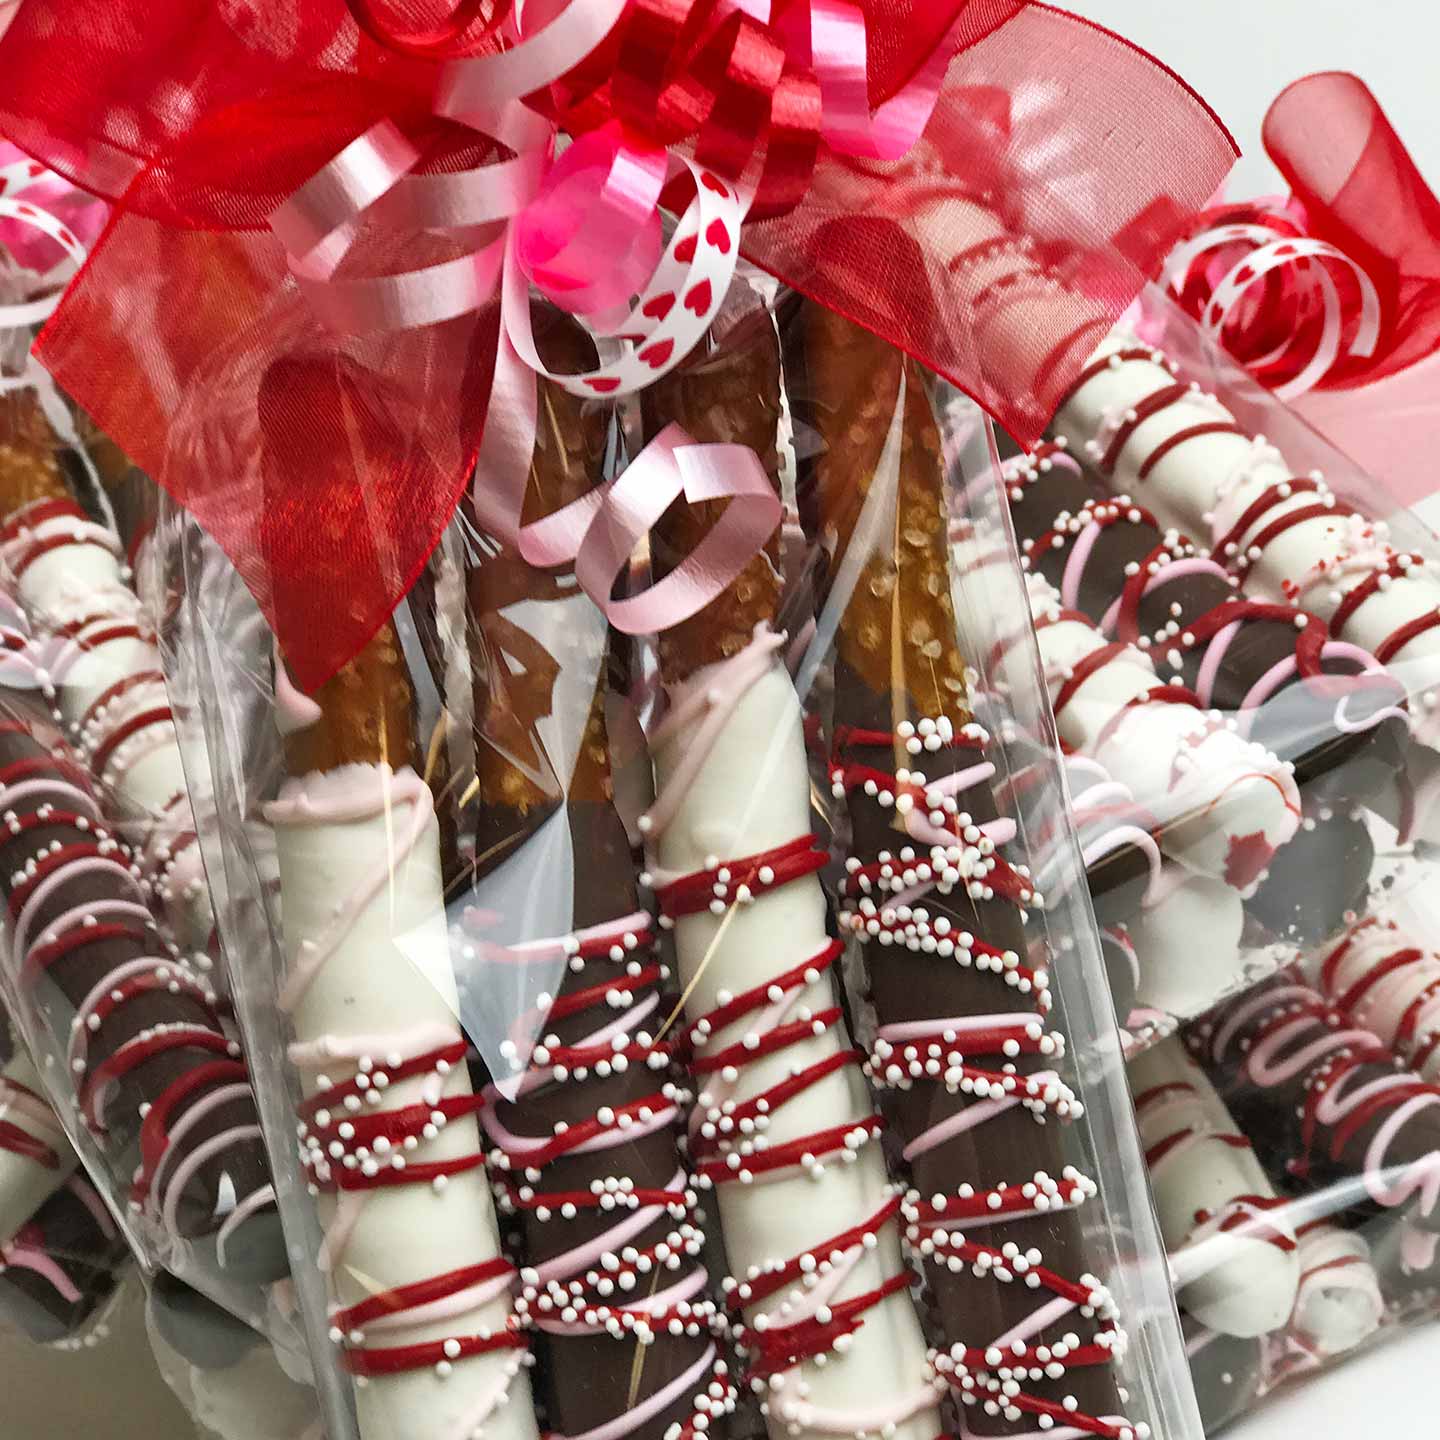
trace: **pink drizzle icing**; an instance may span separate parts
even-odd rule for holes
[[[846,1048],[807,1069],[795,1068],[790,1082],[744,1100],[746,1065],[813,1033],[842,1032],[843,1020],[829,985],[817,990],[839,951],[838,943],[777,973],[769,983],[734,997],[722,991],[718,1008],[693,1020],[687,1032],[702,1090],[690,1124],[702,1182],[754,1187],[804,1167],[821,1182],[828,1165],[847,1163],[879,1132],[877,1117],[816,1112],[815,1128],[783,1146],[766,1147],[763,1132],[779,1106],[809,1104],[814,1085],[828,1074],[859,1064]],[[898,1377],[894,1395],[869,1407],[824,1407],[799,1392],[799,1366],[845,1348],[867,1311],[910,1283],[903,1271],[862,1295],[836,1299],[864,1252],[876,1246],[878,1232],[896,1221],[900,1204],[892,1197],[880,1211],[802,1255],[776,1259],[750,1274],[725,1278],[726,1305],[737,1317],[785,1288],[786,1302],[739,1325],[736,1338],[752,1357],[751,1381],[780,1425],[801,1424],[806,1431],[848,1436],[896,1426],[936,1405],[939,1382],[932,1377]],[[639,826],[652,844],[675,819],[687,793],[709,761],[715,742],[752,686],[772,671],[784,649],[784,637],[760,625],[747,648],[672,690],[670,710],[651,736],[652,753],[677,742],[685,747],[665,786]],[[803,838],[758,857],[710,857],[698,876],[671,874],[652,864],[644,881],[656,883],[663,925],[707,905],[690,897],[711,880],[722,898],[707,906],[749,905],[785,883],[816,884]],[[743,1020],[746,1028],[740,1042],[717,1048],[717,1039]],[[819,1280],[807,1288],[799,1283],[809,1269]]]

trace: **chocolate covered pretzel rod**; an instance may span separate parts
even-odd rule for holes
[[[65,452],[32,391],[18,390],[0,398],[0,557],[35,634],[59,639],[44,679],[61,720],[118,809],[125,836],[134,846],[179,941],[197,950],[197,965],[209,968],[213,921],[176,733],[158,655],[118,536],[88,518],[78,503],[62,463]]]
[[[1375,1032],[1406,1065],[1430,1083],[1440,1083],[1440,956],[1401,929],[1394,921],[1369,917],[1310,956],[1306,967],[1331,1003],[1358,1024]]]
[[[97,1191],[85,1176],[73,1173],[0,1249],[0,1312],[35,1342],[62,1348],[86,1348],[105,1336],[104,1315],[130,1260],[129,1249]]]
[[[1254,886],[1277,849],[1294,836],[1300,819],[1300,797],[1290,768],[1259,744],[1247,740],[1217,712],[1205,710],[1191,692],[1161,683],[1145,652],[1124,642],[1108,642],[1083,614],[1063,607],[1060,595],[1039,575],[1030,575],[1027,588],[1054,714],[1062,737],[1077,750],[1098,760],[1154,813],[1162,848],[1193,870],[1242,890]]]
[[[264,813],[275,831],[287,962],[277,1000],[293,1031],[287,1054],[303,1089],[298,1128],[302,1157],[325,1230],[318,1264],[328,1280],[332,1340],[355,1383],[355,1406],[363,1440],[532,1440],[537,1432],[524,1365],[529,1353],[509,1296],[516,1271],[502,1253],[476,1116],[484,1101],[471,1090],[446,925],[439,834],[431,791],[413,768],[412,686],[395,633],[389,624],[310,699],[296,693],[277,664],[277,707],[291,775]]]
[[[1401,1067],[1379,1036],[1349,1020],[1292,972],[1266,981],[1215,1011],[1186,1030],[1187,1046],[1203,1065],[1244,1132],[1266,1153],[1273,1174],[1291,1190],[1351,1178],[1360,1180],[1367,1201],[1404,1217],[1414,1238],[1414,1263],[1428,1265],[1440,1227],[1440,1090]]]
[[[46,1078],[52,1096],[68,1095],[107,1160],[116,1190],[166,1235],[213,1243],[219,1264],[267,1278],[285,1271],[267,1166],[246,1069],[237,1044],[220,1021],[215,996],[204,976],[192,970],[155,925],[135,865],[119,840],[106,828],[87,778],[51,737],[18,719],[0,724],[0,886],[7,902],[16,985],[66,1069]]]
[[[629,838],[614,802],[607,725],[604,621],[573,584],[529,566],[514,552],[497,549],[472,564],[467,583],[474,636],[477,831],[476,902],[490,910],[488,879],[516,914],[500,918],[506,926],[557,906],[570,922],[562,935],[526,934],[509,944],[488,947],[490,965],[536,972],[545,991],[539,1028],[517,1087],[489,1085],[481,1114],[503,1209],[519,1216],[522,1315],[537,1333],[536,1389],[554,1439],[598,1435],[654,1440],[720,1433],[736,1395],[716,1339],[722,1328],[704,1262],[697,1186],[678,1138],[691,1096],[677,1081],[673,1039],[659,1039],[672,1003],[663,993],[670,970],[657,955],[653,920],[640,904]],[[529,495],[548,513],[577,499],[600,481],[606,442],[604,415],[547,384]],[[518,894],[506,875],[530,863],[524,848],[555,823],[568,829],[574,862],[569,893],[553,894],[558,879],[542,866]],[[589,677],[594,698],[572,753],[565,728],[548,726],[561,670]],[[552,322],[540,336],[551,366],[582,368],[581,336]]]
[[[692,1155],[701,1182],[713,1185],[732,1274],[724,1287],[771,1436],[884,1436],[930,1440],[941,1430],[938,1408],[944,1385],[931,1368],[900,1249],[900,1197],[889,1184],[878,1141],[881,1128],[847,1029],[834,967],[842,948],[827,930],[826,900],[816,873],[827,859],[811,829],[810,789],[801,706],[783,662],[784,636],[772,631],[781,586],[773,555],[759,554],[713,603],[660,638],[660,661],[670,708],[650,738],[658,777],[658,798],[642,818],[662,924],[673,929],[698,1094],[691,1122]],[[675,420],[696,440],[747,445],[774,475],[779,399],[778,344],[768,316],[754,310],[717,350],[644,392],[650,430]],[[662,568],[689,551],[713,519],[713,505],[667,515],[654,546]]]
[[[1300,1276],[1293,1309],[1285,1324],[1266,1335],[1244,1339],[1209,1330],[1191,1317],[1184,1317],[1192,1379],[1207,1435],[1211,1434],[1291,1380],[1318,1369],[1365,1342],[1381,1324],[1386,1310],[1366,1240],[1359,1234],[1318,1219],[1297,1229]]]
[[[1059,587],[1062,603],[1095,621],[1107,641],[1141,647],[1174,696],[1201,705],[1293,765],[1306,807],[1300,834],[1280,851],[1268,876],[1255,888],[1251,910],[1275,934],[1307,944],[1335,931],[1349,909],[1362,909],[1374,853],[1368,830],[1356,801],[1393,782],[1407,739],[1406,717],[1395,707],[1400,685],[1358,647],[1329,639],[1323,621],[1289,607],[1246,600],[1226,572],[1174,531],[1162,532],[1146,510],[1125,500],[1095,501],[1069,453],[1053,446],[1007,465],[1009,496],[1026,567]]]
[[[1181,1307],[1207,1328],[1241,1337],[1257,1337],[1285,1325],[1294,1307],[1300,1278],[1296,1234],[1247,1137],[1242,1135],[1206,1076],[1185,1051],[1178,1037],[1172,1037],[1129,1062],[1129,1076],[1153,1195]]]
[[[1240,730],[1295,765],[1299,784],[1325,779],[1324,789],[1359,799],[1383,782],[1398,763],[1408,720],[1394,708],[1402,688],[1366,650],[1331,638],[1324,621],[1307,611],[1248,598],[1233,575],[1180,532],[1164,529],[1142,505],[1127,498],[1095,499],[1080,467],[1061,441],[1006,463],[1007,494],[1025,568],[1057,586],[1065,606],[1088,615],[1107,637],[1144,648],[1167,682],[1190,689],[1202,706],[1232,716]]]
[[[1063,757],[1072,800],[1071,813],[1101,934],[1102,952],[1127,1051],[1174,1029],[1180,1017],[1197,1013],[1248,969],[1240,946],[1244,917],[1241,895],[1231,884],[1196,873],[1163,856],[1152,832],[1158,828],[1153,813],[1135,803],[1133,793],[1092,756],[1071,752]],[[1069,859],[1068,838],[1062,833],[1057,851],[1050,830],[1065,812],[1050,801],[1048,830],[1028,816],[1025,830],[1035,848],[1037,888],[1051,906],[1059,901]],[[1013,769],[997,802],[1006,807],[1017,801],[1024,816],[1026,772],[1044,779],[1049,768],[1033,766]],[[954,545],[951,559],[960,568],[970,556],[969,546]],[[969,573],[959,570],[956,584],[963,589],[970,581]],[[1206,935],[1203,949],[1194,944],[1197,932]],[[1046,629],[1038,628],[1042,652]]]
[[[965,664],[956,647],[941,482],[940,442],[919,370],[848,322],[811,307],[804,319],[811,410],[799,413],[825,441],[814,475],[822,523],[835,544],[842,590],[834,691],[833,788],[848,803],[853,849],[839,896],[842,922],[863,944],[878,1027],[870,1075],[893,1092],[893,1111],[914,1185],[904,1200],[908,1238],[925,1262],[944,1339],[939,1365],[961,1400],[961,1429],[976,1434],[1131,1437],[1149,1428],[1127,1418],[1113,1362],[1125,1339],[1075,1210],[1096,1194],[1094,1182],[1068,1161],[1060,1122],[1081,1107],[1056,1070],[1065,1042],[1050,1022],[1049,973],[1030,958],[1023,927],[1026,908],[1041,903],[1025,870],[1002,857],[1015,823],[996,813],[986,732],[968,717]]]
[[[1335,639],[1355,644],[1391,670],[1404,684],[1418,712],[1416,735],[1432,747],[1440,740],[1437,684],[1440,680],[1440,579],[1422,557],[1397,550],[1390,542],[1386,525],[1339,500],[1316,474],[1296,475],[1265,437],[1248,435],[1225,406],[1198,387],[1178,379],[1173,364],[1161,353],[1117,329],[1100,347],[1057,412],[1055,425],[1076,454],[1088,457],[1113,491],[1144,503],[1163,523],[1205,538],[1214,556],[1258,599],[1297,607],[1325,618]]]

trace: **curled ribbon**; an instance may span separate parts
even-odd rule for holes
[[[696,612],[734,578],[779,524],[781,507],[756,457],[733,446],[699,446],[667,431],[616,481],[528,527],[519,523],[535,436],[537,376],[587,398],[633,395],[682,362],[713,324],[735,274],[742,223],[759,198],[768,214],[800,199],[821,142],[844,154],[894,161],[916,142],[930,119],[953,47],[953,27],[899,92],[871,111],[864,16],[849,0],[627,6],[626,0],[570,0],[530,29],[531,6],[506,12],[489,26],[512,43],[497,53],[453,60],[441,73],[436,110],[512,156],[455,175],[414,176],[420,155],[389,120],[377,123],[302,185],[270,218],[298,285],[327,325],[350,334],[437,324],[500,302],[502,334],[473,486],[479,520],[535,566],[574,562],[580,583],[620,629],[662,630]],[[610,592],[635,542],[681,493],[693,501],[725,497],[738,501],[682,568],[635,598],[612,600]],[[337,273],[369,217],[386,223],[481,237],[468,254],[398,275],[341,279]],[[559,147],[563,124],[582,124],[583,103],[528,105],[614,35],[629,62],[610,81],[616,117]],[[600,363],[580,374],[552,372],[539,356],[531,324],[531,290],[584,321],[603,347]],[[462,4],[440,30],[423,34],[387,29],[368,0],[348,0],[362,28],[402,53],[432,55],[465,44],[478,7]],[[662,205],[678,181],[690,197],[667,244],[662,241]],[[670,147],[689,138],[694,157]]]
[[[492,534],[519,554],[578,554],[601,506],[523,528],[516,484],[530,469],[539,379],[599,399],[624,396],[675,367],[713,326],[741,248],[774,278],[858,322],[988,403],[1018,435],[1033,439],[1089,340],[1118,315],[1201,197],[1213,194],[1234,149],[1204,104],[1148,56],[1100,28],[1034,0],[451,0],[423,8],[391,0],[293,0],[284,6],[210,6],[155,0],[139,33],[111,8],[71,36],[61,68],[52,59],[66,0],[28,0],[0,44],[0,127],[34,155],[117,203],[116,215],[37,346],[41,364],[218,539],[276,631],[298,684],[311,690],[354,654],[417,576],[473,470]],[[529,317],[535,294],[589,330],[597,363],[577,374],[542,371]],[[1075,158],[1101,168],[1073,214]],[[991,118],[1024,108],[1032,121],[1025,143]],[[1009,285],[1011,278],[1085,274],[1085,284]],[[1043,152],[1057,172],[1042,175],[1029,158]]]
[[[29,301],[0,304],[0,329],[22,329],[43,322],[58,308],[66,279],[84,264],[88,250],[76,229],[92,235],[98,231],[105,209],[102,203],[82,193],[5,142],[0,142],[0,221],[12,222],[0,228],[0,246],[23,268],[55,282],[51,293]],[[57,274],[57,253],[71,265],[64,273]]]
[[[1440,351],[1440,204],[1375,98],[1359,77],[1343,71],[1304,76],[1287,87],[1268,109],[1262,131],[1266,150],[1291,188],[1290,196],[1211,208],[1200,215],[1197,231],[1165,265],[1172,294],[1254,375],[1287,401],[1312,391],[1350,391],[1408,370]],[[1430,422],[1424,383],[1416,387],[1425,416],[1411,420],[1405,409],[1390,413],[1386,423],[1408,422],[1419,439]]]
[[[1283,400],[1294,400],[1320,384],[1342,362],[1374,356],[1381,331],[1381,299],[1372,278],[1358,262],[1332,244],[1307,236],[1284,200],[1279,199],[1213,210],[1205,227],[1176,248],[1166,260],[1163,283],[1212,336]]]

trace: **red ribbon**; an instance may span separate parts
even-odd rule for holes
[[[407,329],[338,335],[305,304],[268,218],[354,139],[387,119],[421,155],[420,173],[445,174],[480,162],[475,134],[436,117],[437,56],[521,54],[500,32],[507,5],[480,23],[477,6],[364,0],[362,28],[338,0],[195,7],[189,0],[98,10],[76,34],[63,0],[28,0],[0,45],[0,129],[60,172],[119,203],[104,236],[42,339],[39,355],[66,389],[218,538],[261,604],[302,687],[313,688],[367,640],[415,578],[453,512],[477,452],[496,353],[495,308]],[[579,136],[616,123],[733,181],[752,160],[761,168],[742,252],[785,282],[864,324],[974,394],[1023,441],[1034,438],[1085,357],[1231,163],[1234,147],[1202,103],[1144,53],[1077,18],[1025,0],[745,0],[631,0],[619,28],[528,103]],[[361,225],[335,279],[376,276],[457,258],[450,234]],[[952,51],[925,134],[898,158],[883,136],[903,131],[908,106],[942,44]],[[867,44],[861,67],[820,64],[815,27],[850,10],[862,17]],[[1020,284],[997,285],[996,254],[1026,255]],[[553,0],[530,0],[526,27],[559,11]],[[864,127],[825,121],[866,112]]]
[[[1440,202],[1426,183],[1371,91],[1353,74],[1332,71],[1294,81],[1273,103],[1262,127],[1266,149],[1292,189],[1289,199],[1218,206],[1203,212],[1194,237],[1168,266],[1172,288],[1185,309],[1214,329],[1229,351],[1261,381],[1291,399],[1310,389],[1343,390],[1367,385],[1405,369],[1440,350]]]

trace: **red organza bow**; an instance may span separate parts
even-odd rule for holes
[[[429,323],[332,330],[305,300],[270,218],[350,143],[386,120],[421,157],[419,173],[452,174],[505,154],[439,114],[440,57],[493,55],[511,50],[510,7],[446,0],[355,0],[363,29],[340,0],[121,3],[90,10],[77,28],[69,0],[28,0],[0,45],[0,130],[55,169],[117,203],[113,220],[41,341],[40,356],[64,387],[219,540],[259,600],[302,686],[313,688],[362,645],[412,583],[453,512],[479,449],[502,328],[497,303]],[[1016,0],[633,0],[571,71],[526,97],[532,111],[579,137],[614,125],[735,181],[742,166],[758,172],[759,191],[740,251],[786,283],[859,321],[965,388],[1023,440],[1033,439],[1093,344],[1120,313],[1233,161],[1233,144],[1203,104],[1169,72],[1119,38],[1055,9]],[[873,116],[906,91],[942,45],[951,52],[924,135],[897,160],[823,138],[836,97]],[[456,228],[392,224],[366,210],[334,278],[384,276],[452,261],[475,248]],[[808,37],[840,12],[859,12],[868,41],[862,67],[824,82],[810,65]],[[570,24],[563,0],[529,0],[526,25]],[[995,286],[997,247],[1029,257]]]
[[[1406,369],[1440,349],[1440,202],[1425,181],[1371,91],[1353,74],[1333,71],[1294,81],[1272,104],[1262,129],[1265,147],[1291,188],[1290,197],[1220,206],[1205,212],[1196,231],[1167,262],[1167,279],[1180,304],[1209,328],[1241,363],[1286,400],[1313,390],[1345,390],[1373,383]]]

